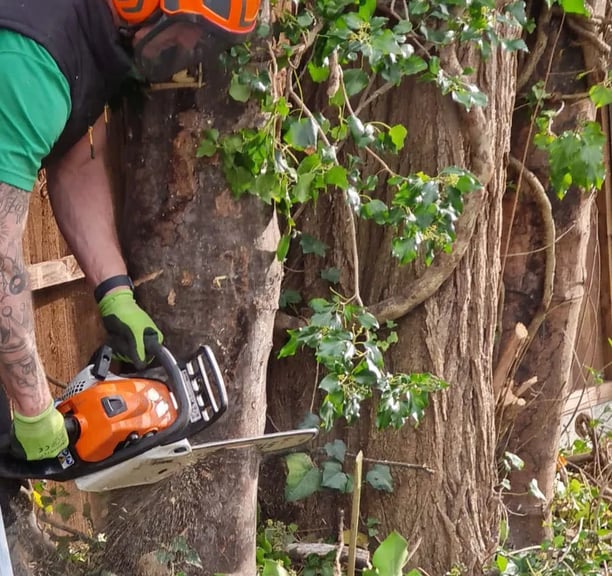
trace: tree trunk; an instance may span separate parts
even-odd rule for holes
[[[177,357],[189,358],[202,343],[212,346],[228,387],[229,411],[216,425],[202,433],[198,441],[225,439],[262,433],[265,413],[265,374],[280,283],[280,267],[274,257],[279,233],[273,211],[251,196],[236,201],[229,192],[216,159],[196,159],[196,151],[203,129],[215,127],[223,133],[254,120],[254,113],[229,103],[224,79],[211,73],[204,89],[152,93],[138,114],[128,115],[128,139],[125,147],[126,199],[122,240],[132,276],[138,284],[137,299],[156,321],[165,336],[165,343]],[[256,489],[260,457],[248,450],[221,454],[158,485],[110,493],[102,530],[109,536],[104,558],[108,567],[120,575],[150,574],[151,552],[168,546],[181,534],[201,558],[205,571],[192,572],[177,560],[174,569],[185,573],[243,575],[254,573],[255,555]]]
[[[506,382],[518,396],[521,384],[535,377],[538,382],[523,394],[526,405],[509,427],[501,430],[505,435],[500,448],[518,454],[525,462],[524,469],[513,471],[510,477],[512,491],[507,497],[512,543],[518,547],[537,544],[550,535],[550,502],[552,498],[560,431],[561,415],[565,399],[571,391],[571,374],[582,303],[585,293],[587,248],[595,212],[594,195],[573,189],[560,201],[549,183],[548,162],[545,153],[534,148],[531,140],[534,134],[529,110],[521,105],[514,116],[511,174],[514,183],[522,183],[518,189],[514,186],[505,201],[505,230],[511,229],[504,271],[504,300],[502,350],[517,321],[525,324],[529,330],[527,345]],[[527,91],[539,80],[544,81],[547,92],[565,95],[584,93],[588,90],[588,78],[578,76],[583,69],[597,73],[597,61],[587,56],[587,62],[571,28],[570,16],[548,12],[542,3],[535,7],[541,14],[537,33],[550,40],[522,90]],[[567,100],[553,127],[556,133],[575,129],[581,121],[595,118],[595,110],[588,97]],[[534,479],[547,500],[542,500],[529,493],[529,485]],[[595,13],[603,16],[604,2],[594,2]],[[559,102],[544,103],[546,108],[560,109]]]
[[[454,565],[464,565],[466,574],[476,574],[495,546],[499,502],[496,492],[494,401],[492,390],[492,365],[499,272],[501,200],[505,185],[504,163],[509,147],[509,130],[514,94],[514,56],[497,52],[485,63],[473,54],[463,53],[461,65],[475,69],[479,85],[490,97],[484,113],[475,109],[467,114],[430,86],[407,82],[378,102],[375,117],[392,125],[401,121],[409,130],[401,167],[391,166],[405,173],[421,170],[432,175],[449,164],[471,169],[486,186],[467,201],[452,254],[438,256],[430,268],[419,265],[400,268],[390,254],[390,231],[361,222],[358,231],[360,286],[363,302],[380,318],[395,318],[400,342],[388,354],[389,369],[394,372],[430,371],[450,382],[449,390],[434,397],[421,426],[416,430],[407,426],[399,431],[375,432],[373,414],[364,414],[355,429],[334,431],[347,439],[348,452],[355,454],[361,449],[367,458],[427,465],[434,474],[418,469],[392,468],[395,490],[388,495],[365,488],[362,517],[374,517],[382,523],[381,536],[393,529],[403,534],[416,549],[410,565],[420,566],[431,574],[443,574]],[[302,408],[307,408],[314,385],[314,372],[294,359],[287,374],[284,362],[274,362],[269,383],[274,391],[268,395],[273,422],[283,424],[287,398],[302,399]],[[346,230],[347,209],[337,197],[332,206],[322,205],[306,221],[305,228],[331,246],[333,255],[325,264],[340,267],[350,259],[350,238],[338,231]],[[290,506],[289,515],[302,515],[297,525],[321,529],[325,524],[334,536],[337,529],[337,507],[347,503],[336,500],[336,508],[326,513],[327,499],[322,505],[312,502]],[[311,296],[316,273],[311,261],[306,260],[302,287]],[[452,67],[455,55],[445,52],[442,63]],[[343,278],[345,293],[351,294],[350,279]],[[386,190],[378,191],[385,201]],[[294,413],[294,422],[303,415]]]

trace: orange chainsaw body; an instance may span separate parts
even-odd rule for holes
[[[79,457],[86,462],[99,462],[110,457],[117,449],[168,428],[177,419],[177,411],[174,399],[166,385],[160,381],[139,378],[100,381],[95,385],[75,394],[58,405],[58,410],[67,416],[71,416],[78,422],[79,434],[74,447]]]

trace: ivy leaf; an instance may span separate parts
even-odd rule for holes
[[[612,104],[612,88],[605,86],[601,84],[598,84],[590,88],[589,93],[590,98],[597,108],[608,105]]]
[[[356,144],[360,147],[364,147],[374,141],[374,129],[370,124],[364,125],[358,117],[351,115],[347,121],[351,134]]]
[[[339,462],[343,463],[345,459],[346,451],[346,444],[342,440],[336,439],[334,441],[329,443],[325,444],[324,448],[327,454],[331,458],[333,458]]]
[[[300,245],[304,254],[314,254],[319,256],[324,257],[327,248],[326,244],[312,236],[308,234],[302,234],[300,240]]]
[[[529,50],[524,40],[519,38],[515,39],[510,39],[502,38],[500,42],[503,48],[507,51],[512,52],[517,51],[521,51],[528,52]]]
[[[392,531],[376,550],[372,558],[372,564],[378,570],[378,574],[386,576],[402,576],[402,570],[408,559],[408,543],[399,533]]]
[[[340,270],[335,267],[331,267],[321,271],[321,278],[333,284],[337,284],[340,279]]]
[[[262,574],[262,576],[289,576],[289,574],[283,566],[280,561],[268,559],[265,559]]]
[[[484,107],[487,105],[488,99],[486,95],[474,86],[471,85],[467,87],[453,90],[451,95],[453,100],[462,105],[469,112],[473,106],[480,107]]]
[[[283,290],[280,295],[279,300],[279,308],[283,309],[295,304],[299,304],[302,300],[302,296],[298,291],[294,290]]]
[[[239,102],[244,102],[248,101],[251,95],[251,88],[247,85],[241,82],[240,76],[234,73],[231,80],[229,92],[230,96],[235,100]]]
[[[308,497],[317,491],[321,484],[321,472],[306,453],[294,453],[286,456],[285,460],[288,470],[285,489],[285,496],[287,501],[292,502]]]
[[[312,80],[316,83],[320,83],[325,81],[329,76],[330,70],[330,66],[317,66],[311,61],[307,64],[307,68]]]
[[[317,142],[317,124],[310,118],[303,118],[292,122],[284,136],[285,142],[298,150],[304,150],[312,148],[316,148]]]
[[[393,492],[393,481],[391,476],[389,467],[385,465],[381,465],[377,464],[367,473],[366,480],[373,488],[387,492]]]
[[[566,13],[570,13],[582,15],[589,16],[589,12],[586,8],[584,0],[559,0],[560,5]]]
[[[67,521],[73,516],[76,511],[75,507],[69,503],[63,502],[56,502],[54,506],[54,511],[59,514],[63,521]]]
[[[407,136],[407,130],[402,124],[398,124],[393,126],[389,129],[388,134],[397,152],[403,149],[406,136]]]
[[[529,493],[536,498],[543,501],[547,501],[545,496],[541,491],[538,485],[537,479],[533,478],[530,482],[528,488]]]
[[[363,70],[359,68],[349,69],[343,72],[343,76],[346,92],[349,97],[353,96],[361,92],[369,83],[369,77]]]
[[[217,145],[213,142],[209,140],[202,140],[199,145],[196,151],[196,157],[200,158],[201,157],[212,157],[217,151]]]
[[[352,486],[349,476],[342,470],[342,463],[335,461],[327,461],[323,463],[323,471],[322,475],[321,486],[327,488],[337,490],[343,493],[347,493]]]
[[[376,0],[359,0],[359,7],[358,12],[362,19],[366,21],[370,20],[374,14],[376,7]]]
[[[293,188],[292,194],[296,201],[300,203],[304,203],[308,201],[312,196],[312,185],[316,176],[316,173],[310,172],[311,173],[299,174],[297,182]]]
[[[335,186],[341,190],[345,190],[349,187],[347,172],[346,168],[340,165],[337,165],[330,168],[325,174],[325,183],[329,185]]]

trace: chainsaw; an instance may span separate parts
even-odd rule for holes
[[[253,447],[263,454],[285,452],[306,444],[318,434],[315,428],[303,429],[192,445],[189,439],[214,424],[226,411],[228,404],[227,393],[220,369],[210,347],[202,346],[191,360],[180,363],[166,347],[157,344],[152,351],[161,371],[160,377],[122,376],[110,372],[112,349],[104,344],[96,353],[89,364],[74,377],[55,404],[64,417],[70,445],[56,458],[37,461],[28,461],[15,458],[6,447],[0,449],[0,477],[12,479],[43,479],[57,481],[73,480],[80,490],[98,492],[133,486],[155,483],[219,451]]]

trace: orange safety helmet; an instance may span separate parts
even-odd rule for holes
[[[122,33],[132,40],[135,66],[143,78],[151,82],[162,82],[170,80],[179,71],[191,68],[194,64],[201,64],[214,57],[214,52],[223,49],[223,43],[239,41],[254,29],[261,0],[113,0],[116,11],[123,22]]]
[[[251,32],[255,26],[261,0],[113,0],[114,7],[122,20],[130,27],[143,25],[164,15],[168,17],[193,16],[201,18],[204,23],[211,24],[231,34],[242,35]]]

